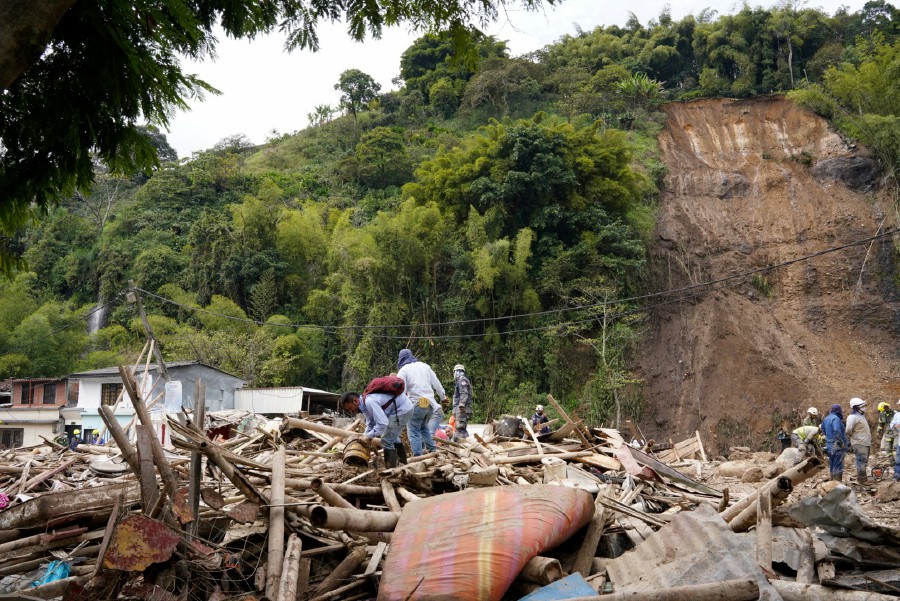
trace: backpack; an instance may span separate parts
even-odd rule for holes
[[[395,376],[385,376],[372,379],[365,389],[362,396],[364,400],[368,394],[375,393],[382,393],[392,395],[393,398],[382,406],[382,410],[386,410],[389,405],[395,402],[397,396],[403,392],[405,388],[405,383],[403,379]]]

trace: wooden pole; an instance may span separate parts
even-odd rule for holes
[[[139,479],[141,492],[143,512],[148,516],[152,515],[160,499],[160,495],[155,473],[151,445],[151,440],[155,435],[152,429],[139,424],[136,429],[136,440],[141,467]]]
[[[381,483],[384,498],[387,506],[393,512],[399,512],[403,510],[400,504],[395,491],[390,481],[386,478],[382,478]]]
[[[789,478],[784,477],[778,479],[776,486],[763,490],[767,485],[761,486],[756,496],[757,502],[745,508],[742,512],[729,522],[729,527],[735,532],[745,532],[757,521],[757,515],[758,501],[761,496],[768,499],[769,510],[771,515],[771,509],[780,505],[786,500],[793,490],[793,486]]]
[[[110,407],[101,405],[99,408],[100,415],[114,440],[122,453],[124,459],[129,466],[136,477],[140,478],[141,469],[139,459],[135,450],[130,443],[126,434],[116,418]]]
[[[329,507],[318,505],[311,507],[310,520],[314,526],[329,528],[335,530],[341,530],[365,532],[386,532],[393,531],[399,519],[399,514],[392,512],[375,511]]]
[[[602,488],[598,493],[595,503],[595,511],[594,516],[589,525],[582,543],[575,557],[571,572],[577,572],[586,577],[590,575],[593,560],[596,554],[597,548],[605,526],[606,516],[605,506],[601,503],[601,499],[605,496],[605,492]]]
[[[329,485],[320,478],[316,478],[311,481],[313,491],[317,494],[329,505],[335,507],[340,507],[350,509],[355,509],[354,505],[348,502]]]
[[[130,279],[129,284],[131,289],[128,295],[129,300],[135,303],[146,334],[150,339],[156,341],[155,337],[143,306],[141,299],[134,281]],[[157,361],[158,370],[160,374],[166,382],[170,381],[170,377],[167,370],[158,342],[153,347],[154,355]]]
[[[285,450],[281,445],[274,454],[270,495],[271,507],[269,507],[268,546],[266,586],[266,596],[270,599],[276,599],[280,596],[278,592],[281,579],[284,560],[284,550],[285,510],[284,506]]]
[[[539,556],[535,556],[526,564],[518,576],[524,580],[542,585],[546,585],[562,578],[564,574],[560,562],[554,558]]]
[[[353,574],[366,558],[368,554],[364,546],[359,546],[351,550],[347,556],[319,585],[313,593],[313,597],[329,593],[333,593],[336,586],[340,585]]]
[[[191,451],[189,491],[190,506],[196,519],[190,524],[189,533],[194,536],[198,534],[200,522],[199,510],[200,492],[202,484],[202,462],[203,454],[198,451]],[[205,434],[205,383],[199,377],[195,383],[194,399],[193,422],[195,427]]]
[[[756,532],[757,536],[756,547],[756,556],[758,565],[762,568],[764,573],[770,572],[772,568],[772,557],[773,553],[772,546],[772,497],[768,494],[758,494],[757,513]]]
[[[151,438],[151,448],[154,463],[163,481],[165,494],[171,496],[177,488],[177,482],[166,457],[161,443],[154,434]],[[140,421],[148,428],[152,428],[152,420],[148,410],[136,386],[132,374],[123,366],[119,366],[119,372]]]
[[[763,490],[776,486],[779,478],[784,477],[789,478],[793,486],[796,486],[807,479],[811,477],[821,469],[822,463],[817,459],[812,457],[785,471],[768,482]],[[721,513],[721,517],[728,523],[732,520],[746,508],[756,504],[757,491],[735,504],[727,508]]]
[[[302,549],[302,541],[294,532],[288,537],[287,549],[278,590],[278,601],[296,601],[297,597],[299,572]]]

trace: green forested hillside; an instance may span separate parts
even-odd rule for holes
[[[147,130],[160,152],[161,168],[150,174],[113,175],[98,162],[94,189],[67,199],[8,243],[29,266],[0,285],[0,377],[54,375],[133,360],[143,344],[143,329],[124,293],[131,278],[139,288],[167,359],[197,359],[239,375],[257,386],[307,385],[337,390],[362,386],[369,377],[392,370],[398,351],[406,346],[432,365],[449,386],[451,365],[464,362],[473,379],[480,418],[526,408],[548,391],[594,420],[606,419],[617,401],[635,415],[641,400],[625,365],[641,324],[641,296],[646,293],[645,251],[664,172],[655,150],[662,102],[713,95],[746,96],[785,91],[836,121],[850,135],[874,147],[888,174],[895,173],[900,139],[900,11],[875,0],[859,12],[828,15],[787,2],[772,10],[745,6],[738,14],[718,16],[712,11],[674,21],[665,11],[654,21],[580,31],[528,56],[510,57],[503,42],[472,31],[469,54],[454,57],[450,34],[426,34],[405,51],[397,68],[403,87],[383,94],[369,76],[355,69],[334,76],[342,106],[318,105],[306,128],[255,147],[238,135],[180,162],[159,133]],[[107,326],[89,335],[85,327],[100,303]]]

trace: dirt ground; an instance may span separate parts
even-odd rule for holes
[[[689,299],[652,308],[636,370],[644,383],[645,412],[639,421],[642,431],[658,440],[681,440],[698,429],[711,456],[735,445],[774,451],[778,445],[773,435],[784,418],[796,426],[807,406],[816,406],[823,415],[834,402],[845,406],[854,395],[868,400],[873,424],[877,402],[900,400],[900,294],[897,289],[897,265],[890,237],[689,292]],[[715,99],[667,105],[667,125],[659,139],[668,171],[651,261],[655,290],[669,290],[695,285],[802,257],[870,237],[882,227],[893,228],[897,216],[886,193],[879,188],[851,189],[842,181],[822,174],[821,167],[839,161],[865,163],[866,155],[843,140],[826,121],[778,96],[742,101]]]

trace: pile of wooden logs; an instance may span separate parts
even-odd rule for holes
[[[767,578],[795,581],[817,588],[783,595],[783,599],[817,599],[835,574],[815,574],[816,563],[844,566],[833,553],[804,567],[804,578],[777,570],[781,560],[772,555],[773,508],[789,499],[794,486],[819,470],[816,460],[804,462],[761,486],[756,494],[730,504],[729,494],[702,483],[702,460],[689,460],[703,450],[698,436],[674,445],[665,459],[689,470],[680,471],[651,452],[630,447],[616,430],[588,427],[549,397],[560,423],[554,432],[539,437],[523,419],[525,437],[501,438],[490,429],[464,443],[441,441],[437,450],[387,470],[377,450],[360,445],[361,422],[336,417],[285,416],[280,430],[263,427],[231,431],[229,439],[211,440],[204,412],[167,416],[174,448],[165,448],[152,430],[149,412],[131,372],[120,370],[139,420],[134,431],[125,431],[112,415],[104,414],[114,443],[68,449],[52,442],[36,448],[8,450],[0,455],[0,488],[9,502],[0,512],[0,594],[27,590],[27,598],[200,600],[253,599],[320,601],[377,597],[383,561],[391,552],[391,534],[406,506],[428,496],[453,493],[470,487],[552,485],[581,488],[595,495],[595,519],[565,544],[534,558],[524,566],[505,598],[518,599],[576,573],[599,598],[624,598],[606,568],[609,562],[644,543],[681,513],[701,508],[721,517],[733,533],[756,529],[758,561]],[[627,599],[756,599],[759,583],[742,579],[723,585],[679,586]],[[870,597],[841,596],[830,589],[828,598],[873,600],[898,591],[886,575],[880,583],[856,586],[881,592]],[[900,549],[876,565],[881,571],[900,567]],[[792,527],[802,529],[811,542],[810,529],[794,520]],[[201,383],[195,397],[204,398]]]

